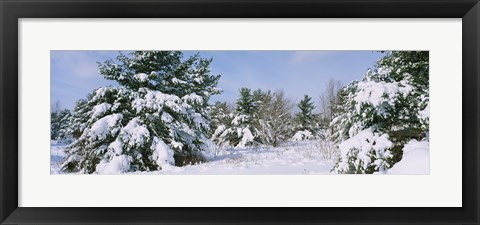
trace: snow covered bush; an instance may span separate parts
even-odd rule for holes
[[[368,71],[361,81],[355,81],[344,88],[340,96],[341,108],[343,112],[332,121],[331,125],[337,127],[331,138],[341,145],[345,143],[352,143],[352,139],[356,139],[358,135],[367,130],[382,136],[389,140],[392,144],[381,151],[388,151],[387,156],[375,153],[370,155],[374,158],[362,156],[360,142],[354,141],[358,146],[349,146],[348,150],[343,148],[341,156],[333,171],[339,173],[371,173],[389,168],[402,159],[404,145],[411,140],[417,140],[428,139],[429,121],[428,109],[429,103],[429,52],[400,51],[402,52],[391,52],[377,62],[376,69]]]
[[[182,165],[199,160],[200,154],[206,142],[209,123],[207,112],[208,101],[211,95],[221,93],[216,87],[220,75],[210,75],[209,65],[211,60],[201,58],[198,54],[184,59],[182,52],[154,51],[137,51],[127,55],[120,54],[116,60],[109,60],[99,65],[99,71],[106,79],[118,81],[119,86],[97,88],[86,100],[77,102],[74,112],[75,132],[79,135],[77,140],[67,148],[68,157],[62,168],[67,171],[79,171],[85,173],[114,173],[132,171],[147,171],[158,170],[171,164]]]

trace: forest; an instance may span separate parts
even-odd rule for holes
[[[77,100],[73,109],[62,108],[59,101],[51,105],[51,174],[328,174],[429,174],[429,51],[389,51],[373,65],[365,65],[366,72],[361,79],[344,84],[334,78],[318,89],[318,96],[304,95],[302,99],[295,101],[282,89],[268,90],[243,87],[239,89],[235,101],[211,101],[212,96],[223,94],[217,84],[223,75],[213,74],[210,68],[213,58],[205,58],[198,54],[186,56],[180,51],[137,51],[126,54],[119,53],[117,57],[98,64],[98,72],[107,80],[115,81],[117,85],[104,86],[93,90],[84,98]]]

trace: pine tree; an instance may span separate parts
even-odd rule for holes
[[[338,144],[348,139],[348,132],[352,122],[350,119],[352,114],[348,112],[349,108],[349,104],[348,103],[352,102],[352,97],[356,90],[358,81],[354,81],[345,87],[339,90],[338,95],[337,101],[334,103],[332,117],[333,119],[329,122],[327,135],[327,139],[332,142]]]
[[[239,148],[252,146],[258,144],[258,132],[254,125],[254,121],[258,109],[256,105],[256,102],[251,93],[251,90],[247,88],[241,88],[239,98],[236,102],[236,108],[234,112],[230,114],[231,122],[221,134],[217,137],[215,142],[219,145],[224,147],[228,146],[239,147]]]
[[[374,70],[369,70],[361,82],[353,82],[348,86],[344,106],[346,116],[336,118],[332,124],[341,124],[341,129],[336,133],[340,134],[335,139],[341,141],[338,146],[343,154],[332,171],[340,173],[371,173],[388,169],[402,159],[403,147],[410,140],[417,140],[428,139],[429,85],[428,81],[429,73],[429,57],[428,52],[391,52],[379,60]]]
[[[69,119],[68,124],[69,122],[69,127],[67,128],[67,132],[69,136],[70,136],[74,139],[78,139],[80,137],[84,130],[87,122],[89,118],[88,112],[89,112],[93,110],[92,106],[88,104],[90,99],[92,99],[95,93],[96,92],[93,92],[88,94],[86,99],[80,99],[76,101],[74,108],[73,108],[71,117]]]
[[[257,109],[256,102],[252,94],[250,89],[244,87],[240,89],[240,98],[236,101],[236,105],[237,105],[236,111],[238,114],[250,116],[249,120],[250,119],[253,119],[253,115],[256,113]],[[252,121],[247,121],[250,122]]]
[[[300,111],[296,116],[297,120],[299,124],[299,130],[308,130],[312,132],[315,130],[314,125],[316,121],[315,115],[313,113],[314,107],[315,109],[314,103],[310,100],[312,99],[308,95],[304,95],[304,99],[303,99],[299,102],[298,107]]]
[[[180,166],[200,160],[200,153],[205,147],[209,126],[207,107],[210,96],[221,92],[216,87],[220,75],[211,75],[209,67],[211,60],[202,58],[198,54],[184,59],[182,52],[156,51],[137,51],[127,55],[120,54],[115,60],[108,60],[103,63],[99,63],[99,71],[107,79],[117,81],[120,86],[114,87],[103,87],[98,89],[84,101],[77,102],[74,118],[75,129],[74,133],[80,133],[78,139],[67,148],[69,156],[62,168],[69,171],[79,171],[85,173],[110,173],[134,171],[148,171],[161,169],[172,164]]]
[[[71,138],[70,137],[67,131],[67,130],[70,126],[69,122],[71,115],[71,114],[70,110],[66,109],[61,109],[60,103],[56,102],[51,108],[51,140],[66,141]]]
[[[53,105],[51,105],[50,116],[51,121],[50,126],[51,135],[51,140],[56,140],[58,137],[58,133],[60,129],[59,116],[61,109],[60,103],[58,101]]]
[[[209,110],[209,114],[211,121],[210,125],[211,129],[210,130],[214,132],[216,128],[222,125],[224,125],[230,123],[228,115],[231,111],[228,106],[227,102],[223,102],[217,101],[211,106]]]
[[[59,124],[60,124],[57,138],[58,140],[62,140],[68,142],[70,142],[72,138],[72,137],[68,131],[68,130],[70,127],[70,122],[72,115],[70,110],[66,109],[60,111],[58,118],[59,120]]]
[[[320,130],[319,125],[318,116],[313,113],[314,108],[315,110],[314,102],[312,102],[312,98],[307,95],[304,95],[304,98],[299,102],[298,107],[300,111],[296,114],[295,119],[297,124],[296,128],[296,132],[292,139],[297,141],[309,139],[314,139],[320,134]]]
[[[232,119],[230,115],[231,111],[228,106],[227,102],[222,102],[216,101],[214,105],[210,107],[210,112],[211,124],[210,122],[211,139],[214,143],[219,144],[221,141],[220,135],[228,128],[231,123]]]

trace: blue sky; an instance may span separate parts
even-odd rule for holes
[[[306,94],[311,96],[316,103],[331,78],[347,84],[353,80],[361,79],[368,69],[373,67],[375,62],[384,54],[373,51],[199,51],[202,57],[213,58],[211,66],[213,74],[222,74],[218,86],[223,89],[223,93],[212,97],[211,102],[219,100],[233,102],[238,96],[238,91],[242,86],[254,89],[272,90],[283,89],[287,95],[297,102]],[[73,108],[75,101],[81,98],[85,98],[88,93],[97,88],[108,85],[118,85],[113,81],[106,80],[98,72],[97,62],[102,62],[111,58],[115,58],[119,51],[51,51],[51,103],[59,101],[63,108]],[[186,56],[193,54],[198,51],[184,51]]]

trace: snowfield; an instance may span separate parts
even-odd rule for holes
[[[204,154],[209,162],[181,167],[169,166],[164,166],[163,170],[159,171],[145,172],[131,172],[127,174],[283,174],[329,174],[335,163],[338,154],[330,143],[323,141],[304,141],[302,142],[292,142],[275,148],[271,147],[220,149],[214,147],[209,151]],[[66,144],[52,142],[51,151],[51,174],[61,174],[60,167],[65,155],[64,150]]]
[[[125,174],[182,174],[197,175],[204,174],[217,175],[240,174],[279,174],[283,175],[292,174],[333,174],[331,171],[340,153],[336,151],[331,143],[325,141],[311,140],[313,141],[290,142],[280,147],[248,148],[228,148],[230,149],[212,147],[212,149],[204,154],[208,161],[204,163],[179,167],[169,165],[165,166],[162,171],[140,172],[130,172]],[[404,151],[403,159],[391,168],[383,172],[378,172],[374,174],[429,174],[429,142],[412,140],[405,146]],[[63,174],[60,168],[66,156],[64,149],[68,144],[64,142],[51,141],[51,174]],[[121,170],[102,170],[104,174],[122,174]]]

